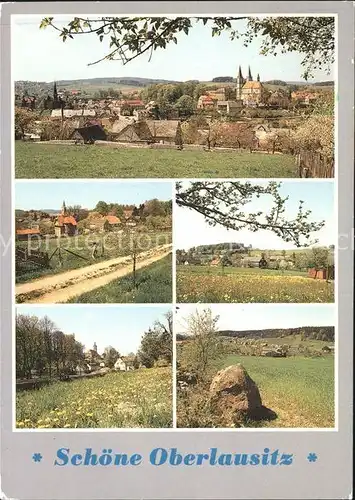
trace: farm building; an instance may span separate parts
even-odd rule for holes
[[[98,214],[97,215],[97,216],[93,218],[92,216],[90,219],[90,226],[89,226],[91,230],[96,230],[102,232],[119,228],[122,224],[121,219],[113,215],[108,215],[103,217]]]
[[[112,129],[112,135],[114,136],[114,140],[118,142],[139,143],[151,143],[155,142],[173,144],[178,144],[181,139],[181,131],[180,122],[176,120],[143,120],[130,123],[118,131],[119,125],[115,123]]]
[[[151,132],[146,121],[140,121],[131,123],[124,126],[120,131],[116,132],[118,125],[114,126],[112,133],[114,140],[118,142],[141,143],[145,143],[153,140]]]
[[[121,219],[116,216],[112,215],[108,215],[105,217],[105,221],[112,227],[117,227],[121,225]]]
[[[260,258],[256,257],[244,257],[241,262],[242,267],[259,267]]]
[[[223,101],[217,101],[217,111],[223,113],[225,113],[229,115],[237,112],[242,108],[243,104],[241,100],[235,101],[227,101],[221,100]]]
[[[308,271],[308,275],[310,278],[317,279],[323,279],[325,280],[330,279],[334,279],[334,266],[330,266],[327,268],[318,269],[314,268],[310,268]]]
[[[93,142],[97,140],[107,140],[107,135],[103,128],[98,124],[92,124],[84,127],[76,128],[71,137],[71,138],[75,139],[79,139],[84,141],[84,143],[88,143]]]
[[[16,239],[19,240],[27,240],[33,236],[40,236],[40,234],[41,234],[39,229],[29,228],[31,229],[17,229],[16,232]]]

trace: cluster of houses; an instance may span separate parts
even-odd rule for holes
[[[53,96],[46,96],[45,108],[51,110],[51,119],[56,121],[65,119],[69,124],[71,131],[70,139],[87,143],[92,143],[96,141],[111,141],[120,143],[147,144],[170,144],[182,146],[181,122],[178,115],[169,116],[170,119],[154,119],[155,113],[151,111],[158,106],[155,100],[145,104],[141,99],[133,98],[120,99],[109,97],[102,99],[86,99],[80,96],[80,91],[69,91],[70,97],[74,99],[70,105],[71,109],[67,109],[65,100],[68,96],[68,92],[58,91],[54,82]],[[209,90],[199,97],[196,106],[196,111],[205,111],[208,119],[208,112],[216,111],[222,115],[237,116],[243,117],[248,108],[269,108],[288,109],[291,105],[308,106],[316,101],[319,97],[319,93],[306,90],[289,92],[280,88],[270,91],[261,83],[259,73],[254,80],[249,66],[248,74],[245,78],[239,65],[239,71],[236,78],[234,87],[230,85],[213,90]],[[227,134],[236,135],[241,134],[239,129],[242,125],[253,129],[247,131],[253,133],[256,142],[277,135],[278,131],[266,125],[259,125],[254,128],[252,124],[228,123]],[[34,130],[25,134],[25,139],[34,140],[40,140],[42,135],[42,125],[40,120],[34,124]],[[22,106],[32,109],[36,107],[36,96],[22,96]],[[206,131],[201,129],[200,133],[206,140]]]
[[[242,256],[236,261],[234,261],[229,258],[225,258],[225,256],[221,254],[222,255],[216,255],[203,262],[208,266],[215,267],[223,265],[236,265],[243,268],[268,268],[270,269],[282,267],[289,269],[294,268],[294,264],[291,258],[276,256],[270,256],[267,260],[263,257]],[[186,260],[182,263],[187,266],[190,264],[196,264],[198,260],[196,257],[191,258],[186,258]],[[202,260],[198,262],[202,264]]]
[[[242,353],[251,353],[256,356],[267,357],[283,358],[285,357],[299,354],[302,349],[301,345],[291,344],[281,344],[269,343],[257,338],[243,339],[241,338],[237,340],[233,339],[225,339],[225,341],[238,349]],[[321,350],[325,354],[334,353],[334,345],[330,344],[331,345],[324,345]]]
[[[271,91],[267,90],[260,80],[259,73],[254,80],[249,66],[248,70],[248,77],[243,77],[241,66],[239,68],[235,88],[230,86],[208,91],[199,98],[197,105],[197,109],[208,110],[214,110],[231,115],[241,112],[242,108],[249,107],[267,107],[287,109],[291,105],[309,105],[316,101],[319,96],[318,92],[304,91],[295,91],[291,93],[281,89]]]
[[[267,260],[263,254],[261,257],[256,257],[245,255],[241,256],[238,260],[234,260],[222,254],[211,257],[204,255],[199,259],[196,255],[192,256],[186,255],[186,259],[179,263],[186,266],[193,265],[207,265],[212,267],[229,266],[234,266],[242,268],[278,269],[283,270],[290,270],[295,269],[295,264],[293,260],[290,256],[282,256],[272,255],[267,257]],[[324,280],[334,280],[335,274],[335,265],[329,265],[326,267],[319,268],[311,267],[308,268],[308,277],[310,278]]]
[[[92,349],[87,349],[84,353],[84,360],[76,366],[75,372],[79,375],[87,373],[93,373],[98,371],[107,370],[108,368],[106,365],[104,356],[99,354],[97,350],[97,346],[95,342]],[[123,371],[125,372],[135,370],[137,366],[137,368],[142,368],[145,366],[140,363],[137,365],[136,361],[136,357],[132,355],[126,356],[121,356],[116,359],[113,368],[116,371]]]
[[[52,214],[48,214],[44,212],[30,211],[25,213],[19,217],[16,217],[16,240],[26,240],[33,236],[41,237],[43,226],[51,231],[53,228],[53,234],[57,237],[64,236],[74,236],[78,234],[78,216],[68,212],[68,211],[64,200],[60,212]],[[112,215],[108,215],[104,216],[97,212],[89,212],[87,218],[86,233],[93,231],[98,232],[105,232],[113,230],[119,230],[125,227],[134,227],[138,224],[144,205],[143,203],[140,207],[136,207],[124,209],[122,218]]]

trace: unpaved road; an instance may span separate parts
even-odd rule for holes
[[[16,285],[16,303],[63,303],[74,297],[108,284],[112,281],[122,277],[132,272],[132,257],[126,256],[105,261],[88,266],[43,278],[26,283]],[[141,253],[137,256],[136,267],[137,270],[147,266],[159,260],[171,253],[172,244],[159,246],[146,252]]]

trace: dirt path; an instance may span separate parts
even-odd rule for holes
[[[104,261],[99,263],[32,281],[31,282],[16,285],[16,303],[53,303],[66,302],[72,298],[105,285],[132,272],[132,258],[129,256]],[[141,269],[159,260],[168,255],[171,251],[172,245],[163,245],[142,253],[137,256],[136,269]]]

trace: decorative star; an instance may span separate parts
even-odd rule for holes
[[[34,462],[39,462],[41,461],[43,457],[42,456],[40,453],[34,453],[32,457],[32,458]]]
[[[309,455],[307,457],[308,461],[312,463],[312,462],[316,462],[318,458],[316,454],[317,453],[311,452],[313,453],[309,453]]]

